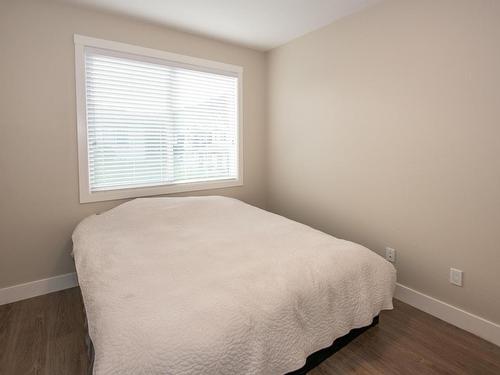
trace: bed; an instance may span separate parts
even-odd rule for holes
[[[94,375],[113,374],[229,374],[282,375],[303,368],[308,356],[331,346],[334,340],[375,323],[380,311],[392,308],[392,298],[395,284],[395,269],[389,262],[363,246],[333,237],[304,225],[230,198],[212,196],[208,197],[143,198],[132,200],[102,214],[88,217],[79,224],[73,234],[73,250],[78,277],[88,321],[88,330],[94,351],[93,371]]]

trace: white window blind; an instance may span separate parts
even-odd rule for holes
[[[87,155],[89,193],[112,190],[192,183],[208,181],[233,180],[238,178],[238,74],[233,72],[221,72],[160,59],[140,56],[92,47],[84,47],[84,82],[86,113]]]

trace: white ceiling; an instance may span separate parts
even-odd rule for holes
[[[99,9],[137,17],[178,29],[219,39],[263,50],[267,50],[283,44],[295,38],[326,25],[337,19],[360,10],[380,0],[65,0],[66,2],[88,6]]]

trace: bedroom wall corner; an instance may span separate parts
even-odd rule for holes
[[[487,0],[400,1],[386,0],[277,48],[269,52],[268,180],[268,200],[270,210],[337,236],[363,244],[382,255],[385,245],[397,249],[398,281],[405,286],[498,324],[500,320],[500,310],[498,266],[500,262],[500,159],[497,154],[500,149],[500,49],[500,2]],[[450,266],[464,270],[464,284],[462,288],[448,282]]]

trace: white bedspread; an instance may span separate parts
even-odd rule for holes
[[[280,375],[303,366],[308,355],[332,344],[333,340],[348,333],[351,329],[368,325],[382,309],[391,309],[395,278],[395,268],[384,259],[361,245],[338,239],[306,226],[233,199],[217,197],[135,199],[102,214],[88,217],[79,224],[73,235],[75,262],[89,322],[89,332],[95,348],[94,374],[177,374],[247,374]]]

